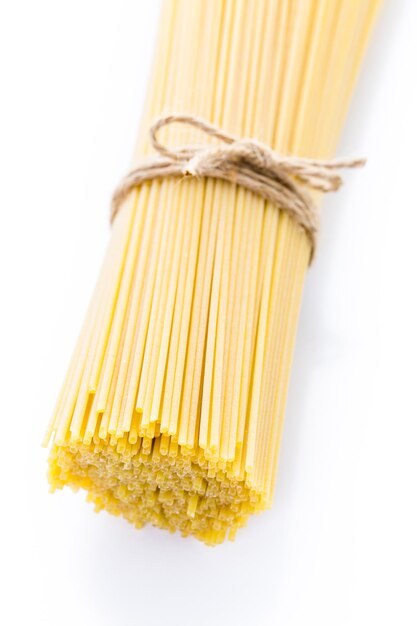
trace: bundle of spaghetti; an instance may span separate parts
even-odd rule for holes
[[[49,478],[52,489],[68,486],[85,489],[96,508],[124,517],[138,527],[148,523],[215,545],[233,536],[252,514],[270,506],[274,489],[281,433],[303,284],[312,249],[305,233],[288,214],[247,189],[214,178],[188,178],[147,181],[129,194],[117,214],[100,276],[45,440],[53,440],[49,463]],[[133,165],[151,152],[147,130],[153,119],[166,111],[186,112],[204,118],[239,136],[258,138],[281,154],[323,158],[333,155],[377,9],[378,0],[164,0],[155,61]],[[169,145],[215,142],[197,130],[179,124],[161,130],[161,138]]]

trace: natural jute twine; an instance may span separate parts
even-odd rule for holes
[[[319,219],[318,208],[306,189],[329,192],[338,190],[342,183],[342,179],[338,171],[343,168],[355,168],[365,165],[365,159],[319,160],[279,155],[266,145],[252,138],[239,138],[222,130],[200,118],[191,115],[171,114],[159,117],[150,128],[150,137],[152,146],[158,154],[144,161],[130,172],[121,182],[113,195],[111,211],[111,221],[113,221],[124,200],[131,190],[144,182],[158,178],[177,177],[218,178],[241,186],[259,195],[290,215],[305,231],[311,243],[311,261],[315,251]],[[209,136],[217,138],[223,143],[218,145],[166,147],[157,140],[157,133],[161,128],[177,122],[183,123],[201,130]]]

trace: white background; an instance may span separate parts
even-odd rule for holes
[[[339,155],[367,155],[367,168],[348,175],[344,190],[325,201],[319,252],[307,279],[295,357],[273,510],[251,520],[235,541],[214,549],[149,528],[139,532],[122,520],[94,513],[82,495],[64,491],[51,497],[45,480],[46,451],[39,446],[78,332],[109,235],[108,204],[113,187],[129,165],[149,71],[158,12],[158,2],[133,0],[53,2],[2,1],[0,19],[0,126],[1,468],[0,567],[2,572],[0,614],[1,624],[90,625],[133,624],[232,624],[329,625],[415,625],[417,621],[417,380],[416,281],[417,259],[416,148],[417,134],[417,3],[412,0],[388,0],[378,22],[339,149]]]

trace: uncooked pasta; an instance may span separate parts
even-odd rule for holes
[[[52,440],[48,476],[53,489],[67,485],[86,490],[96,509],[122,516],[139,528],[148,523],[197,538],[212,546],[234,536],[252,514],[271,506],[295,338],[304,281],[312,246],[305,232],[285,211],[243,187],[215,178],[183,178],[146,181],[128,194],[114,219],[109,245],[85,321],[46,436],[46,443]],[[197,115],[238,136],[257,138],[281,154],[325,159],[333,155],[377,10],[378,0],[164,0],[155,59],[133,165],[151,153],[147,130],[156,116],[173,111]],[[177,124],[161,130],[161,140],[169,146],[216,143],[194,128]]]

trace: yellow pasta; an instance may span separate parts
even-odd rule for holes
[[[290,371],[303,283],[311,252],[307,236],[288,215],[250,191],[217,179],[149,181],[130,193],[116,217],[103,267],[45,440],[52,442],[48,477],[53,489],[68,485],[86,490],[96,509],[123,516],[138,527],[148,523],[215,545],[233,536],[251,514],[271,506]],[[379,0],[164,0],[154,67],[134,160],[137,165],[150,150],[146,131],[154,118],[167,111],[196,114],[237,135],[255,137],[282,153],[324,158],[333,154],[378,6]],[[171,145],[208,142],[201,132],[177,124],[161,131],[163,140]]]

